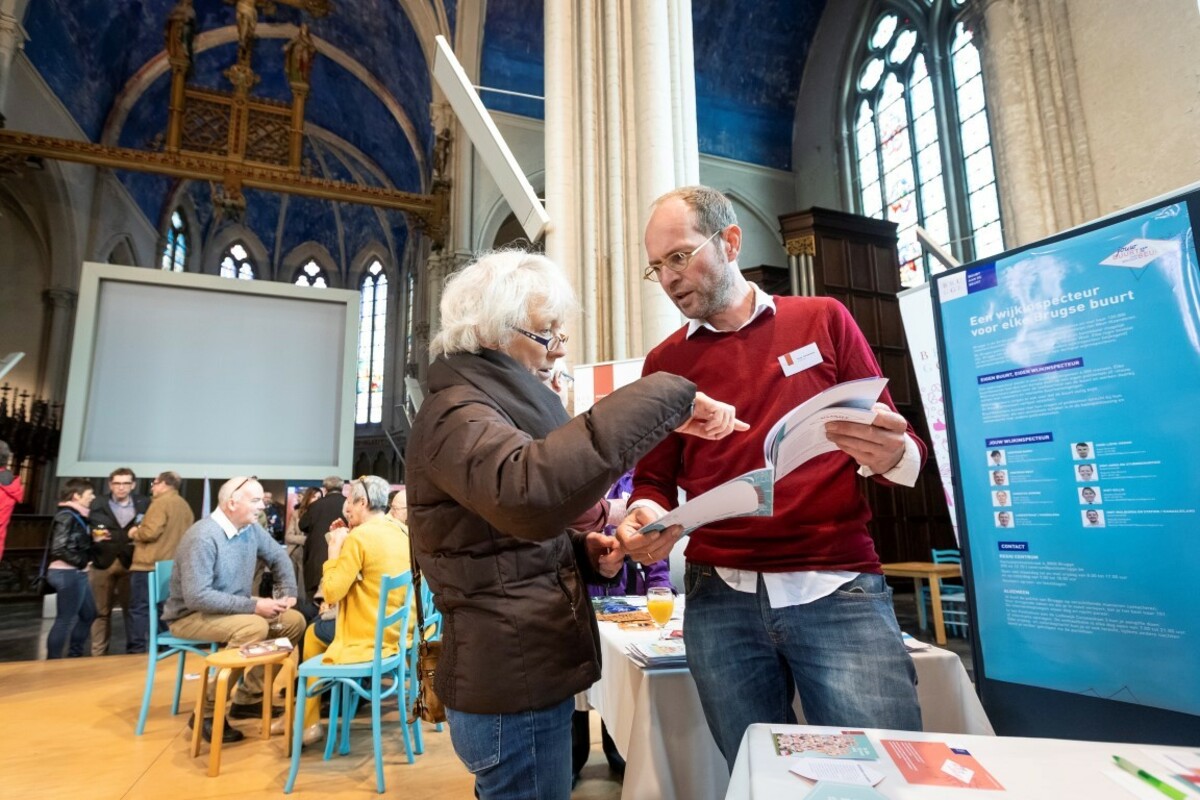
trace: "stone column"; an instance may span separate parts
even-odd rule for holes
[[[71,353],[71,336],[74,314],[78,296],[77,291],[62,287],[57,287],[45,291],[44,296],[48,312],[44,347],[42,351],[45,355],[44,367],[38,394],[51,403],[63,403],[65,399],[66,385]]]
[[[24,16],[28,0],[0,0],[0,125],[2,125],[7,111],[7,95],[11,74],[11,68],[16,53],[23,48],[27,35],[21,23]]]
[[[1099,217],[1096,183],[1081,100],[1067,4],[1053,0],[985,0],[972,8],[981,34],[979,42],[992,126],[1007,246],[1032,241]]]
[[[698,180],[690,0],[566,0],[546,4],[546,201],[551,223],[546,254],[568,269],[579,292],[583,313],[576,327],[571,360],[581,362],[621,359],[643,354],[681,324],[679,314],[659,287],[640,280],[645,257],[641,239],[651,201],[668,190]]]

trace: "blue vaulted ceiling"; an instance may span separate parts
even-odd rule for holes
[[[290,102],[291,92],[284,77],[284,39],[270,34],[269,26],[307,23],[322,52],[313,63],[306,119],[311,127],[303,154],[314,176],[419,192],[428,191],[430,151],[434,140],[429,108],[432,97],[431,79],[418,36],[405,8],[426,4],[442,32],[453,38],[458,0],[335,0],[333,14],[315,19],[279,2],[272,14],[260,14],[252,65],[261,80],[253,95]],[[36,0],[30,3],[23,25],[30,36],[24,51],[89,139],[142,149],[160,147],[165,123],[170,74],[166,70],[143,86],[157,61],[161,68],[164,23],[176,0]],[[348,204],[306,201],[258,192],[248,195],[246,223],[266,247],[275,265],[296,242],[313,241],[326,246],[343,267],[368,242],[402,245],[408,238],[405,216],[368,208],[347,211]],[[236,59],[236,43],[206,45],[202,36],[223,29],[231,39],[235,24],[234,6],[222,0],[194,0],[199,36],[190,84],[225,90],[232,88],[221,73]],[[161,227],[170,210],[165,206],[179,188],[177,182],[149,174],[121,172],[119,176],[149,219]],[[184,192],[194,203],[203,239],[213,218],[208,187],[185,186]],[[358,226],[339,242],[338,216]]]
[[[253,94],[286,101],[292,97],[283,76],[283,39],[267,28],[307,21],[323,53],[314,61],[306,117],[311,126],[304,155],[315,176],[427,192],[434,134],[430,118],[431,78],[411,12],[427,16],[452,40],[462,0],[333,0],[334,12],[317,20],[279,2],[274,13],[261,15],[252,66],[262,79]],[[729,4],[720,0],[692,0],[699,145],[703,153],[785,170],[791,168],[791,140],[800,83],[808,49],[827,0],[762,0]],[[164,21],[177,0],[33,0],[26,13],[26,54],[89,138],[136,148],[158,147],[165,126],[169,76],[165,69],[151,80],[155,63],[161,68]],[[257,192],[246,219],[277,265],[293,244],[305,241],[321,242],[346,270],[349,260],[370,242],[401,244],[409,238],[402,214],[321,201],[297,201]],[[544,83],[544,0],[487,0],[479,75],[482,85],[542,96]],[[152,223],[162,227],[179,184],[152,175],[121,172],[119,176]],[[235,59],[236,45],[207,43],[198,40],[191,83],[228,90],[222,71]],[[224,32],[227,43],[234,36],[234,8],[227,0],[194,0],[199,33]],[[538,118],[545,116],[542,101],[484,92],[483,101],[492,109]],[[182,190],[194,203],[204,237],[213,218],[208,188],[187,185]]]

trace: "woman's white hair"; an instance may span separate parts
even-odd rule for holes
[[[520,250],[502,250],[483,254],[478,259],[450,277],[444,288],[440,304],[441,328],[429,346],[433,356],[461,353],[478,353],[483,347],[505,349],[514,335],[513,327],[529,328],[532,315],[543,316],[561,325],[577,311],[578,303],[575,293],[561,268],[543,255]]]

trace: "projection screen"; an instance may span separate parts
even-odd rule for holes
[[[251,473],[261,478],[306,480],[352,473],[355,356],[359,297],[357,292],[91,263],[83,265],[60,447],[58,475],[94,477],[126,465],[144,476],[172,468],[185,477],[222,477]]]

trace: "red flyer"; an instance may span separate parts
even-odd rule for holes
[[[883,746],[909,784],[993,790],[1003,790],[1002,786],[963,748],[953,748],[942,742],[907,741],[899,740],[880,740]]]

